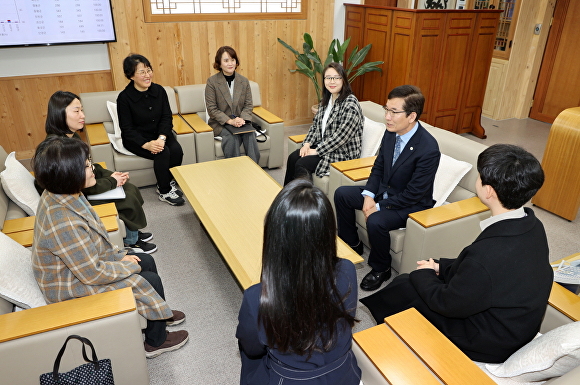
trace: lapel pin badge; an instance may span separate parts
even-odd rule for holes
[[[415,149],[412,147],[410,147],[411,152],[413,150]]]

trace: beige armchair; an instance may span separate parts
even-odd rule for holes
[[[478,222],[490,216],[490,211],[476,198],[475,185],[478,176],[477,167],[477,158],[486,146],[445,130],[437,128],[422,122],[422,124],[437,140],[441,153],[458,160],[470,163],[473,167],[459,182],[447,199],[448,204],[438,207],[411,214],[407,220],[405,229],[391,230],[391,245],[392,267],[400,273],[408,273],[416,268],[416,261],[429,258],[456,257],[464,247],[470,244],[481,231]],[[364,186],[375,159],[371,157],[332,164],[328,184],[328,196],[333,202],[334,192],[340,185]],[[381,106],[372,102],[361,102],[365,116],[384,123],[384,112]],[[369,246],[365,217],[361,211],[357,211],[356,218],[359,237],[365,245]]]
[[[438,384],[442,382],[448,384],[496,384],[493,380],[481,369],[465,355],[422,316],[414,309],[410,309],[386,318],[385,323],[353,334],[353,350],[362,373],[362,381],[367,385],[406,384],[414,383],[429,384]],[[551,330],[580,320],[580,298],[558,284],[554,283],[540,331],[543,335]],[[580,366],[563,375],[549,380],[544,384],[557,385],[574,385],[580,383]],[[507,378],[505,384],[519,383]]]
[[[106,91],[102,92],[81,93],[80,96],[86,116],[85,120],[87,137],[91,148],[92,157],[95,162],[105,162],[110,170],[129,172],[132,183],[139,187],[157,184],[153,169],[153,161],[136,156],[125,155],[116,151],[111,143],[107,134],[114,134],[113,123],[106,104],[107,101],[115,102],[120,91]],[[175,93],[172,88],[165,86],[173,116],[173,130],[184,152],[182,165],[196,163],[196,154],[195,137],[192,130],[178,114]]]
[[[0,371],[2,375],[1,383],[25,385],[38,384],[40,374],[52,372],[54,361],[67,336],[75,334],[91,339],[99,359],[111,359],[115,383],[120,385],[149,384],[149,378],[141,329],[146,326],[146,320],[137,313],[135,301],[130,288],[118,290],[43,306],[12,313],[13,304],[0,297]],[[60,364],[60,372],[68,371],[84,363],[81,352],[81,345],[70,342]]]
[[[194,130],[196,139],[197,162],[204,162],[224,158],[223,152],[221,148],[221,142],[215,139],[212,128],[206,124],[205,91],[205,84],[178,86],[174,88],[178,96],[178,108],[181,115]],[[283,166],[283,147],[284,125],[282,120],[262,107],[259,85],[255,82],[250,81],[253,101],[253,107],[252,120],[266,130],[267,139],[264,143],[258,141],[258,147],[260,151],[260,159],[259,163],[260,167],[277,168]],[[244,154],[243,145],[240,152]]]

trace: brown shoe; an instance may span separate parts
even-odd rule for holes
[[[166,324],[169,326],[173,326],[178,325],[184,322],[185,320],[185,315],[183,312],[176,310],[172,310],[173,314],[172,318],[167,319]]]
[[[153,347],[148,344],[144,342],[145,349],[147,358],[153,358],[158,356],[163,353],[173,351],[178,349],[185,345],[189,337],[188,332],[184,330],[172,332],[167,332],[167,337],[164,343],[158,347]]]

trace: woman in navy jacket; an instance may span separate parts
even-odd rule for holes
[[[236,334],[239,343],[242,366],[240,384],[337,384],[354,385],[360,383],[361,372],[351,349],[352,339],[352,328],[355,322],[357,294],[356,272],[352,262],[337,257],[336,246],[336,226],[331,205],[326,196],[309,181],[298,178],[286,186],[278,195],[267,213],[265,223],[261,283],[252,286],[245,291]]]

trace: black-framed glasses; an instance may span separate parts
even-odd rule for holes
[[[89,158],[88,160],[87,158],[88,164],[87,166],[86,164],[86,168],[89,168],[90,167],[94,172],[95,168],[95,167],[93,163],[91,158]]]
[[[336,82],[343,79],[341,78],[343,77],[337,76],[326,76],[325,75],[324,80],[331,82],[333,81]]]
[[[390,115],[395,118],[396,114],[404,113],[407,111],[398,111],[390,109],[385,106],[383,106],[384,111],[385,109],[385,114],[386,116]]]

